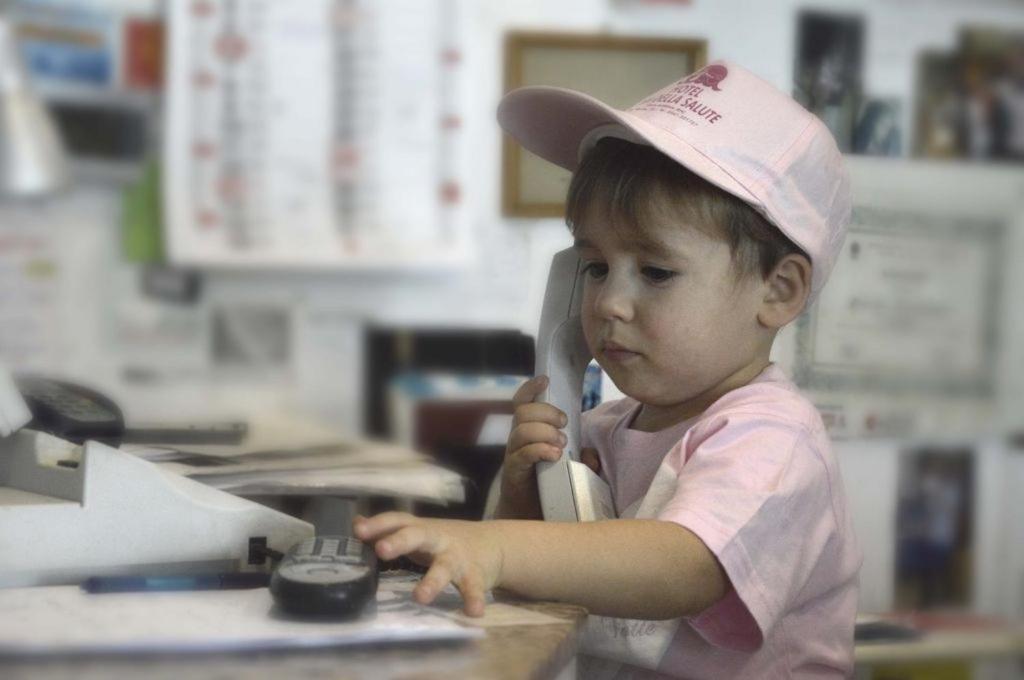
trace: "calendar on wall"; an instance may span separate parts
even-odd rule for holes
[[[373,268],[432,268],[457,263],[467,258],[468,236],[461,215],[461,191],[456,163],[460,116],[454,104],[460,53],[456,37],[456,0],[306,0],[297,3],[268,0],[193,0],[169,3],[169,55],[164,179],[166,246],[172,263],[190,265]]]

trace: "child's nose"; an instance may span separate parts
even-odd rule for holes
[[[630,321],[633,316],[633,304],[632,295],[627,286],[609,277],[603,284],[597,292],[595,300],[595,310],[600,318],[608,320]]]

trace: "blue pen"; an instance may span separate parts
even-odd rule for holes
[[[180,591],[234,589],[251,589],[269,586],[270,574],[246,572],[244,573],[229,573],[159,576],[124,576],[92,577],[85,580],[82,584],[82,589],[90,593],[145,592],[152,591]]]

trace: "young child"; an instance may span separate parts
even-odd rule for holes
[[[507,95],[499,110],[499,122],[527,149],[574,172],[567,201],[567,220],[586,269],[582,323],[589,348],[626,398],[601,405],[584,415],[583,436],[588,462],[609,482],[619,519],[581,524],[541,522],[533,466],[560,457],[566,416],[553,406],[534,402],[547,378],[539,375],[520,388],[504,466],[497,520],[485,522],[430,521],[395,512],[356,520],[354,531],[385,559],[407,554],[430,567],[414,594],[429,603],[449,581],[460,589],[468,614],[482,615],[485,591],[496,586],[533,598],[579,603],[590,611],[583,651],[603,659],[584,658],[584,677],[812,678],[851,676],[859,551],[854,540],[839,471],[818,413],[768,357],[776,332],[797,317],[825,283],[842,244],[850,210],[849,186],[841,155],[824,125],[787,96],[739,66],[719,61],[673,84],[622,112],[583,94],[555,88],[524,88]]]

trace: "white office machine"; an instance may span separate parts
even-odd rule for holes
[[[580,426],[583,377],[591,355],[584,338],[581,322],[581,309],[583,293],[582,264],[574,247],[555,253],[549,274],[537,343],[536,374],[549,376],[549,386],[539,399],[556,406],[566,413],[568,421],[564,430],[567,440],[561,458],[554,462],[540,461],[536,467],[542,513],[546,520],[565,521],[590,521],[615,517],[614,506],[608,485],[580,460]]]
[[[268,561],[259,548],[264,547],[283,552],[315,533],[309,523],[161,469],[151,463],[94,440],[79,446],[42,432],[22,428],[32,416],[7,372],[0,366],[0,587],[8,587],[78,583],[88,577],[125,574],[147,575],[267,569]]]

